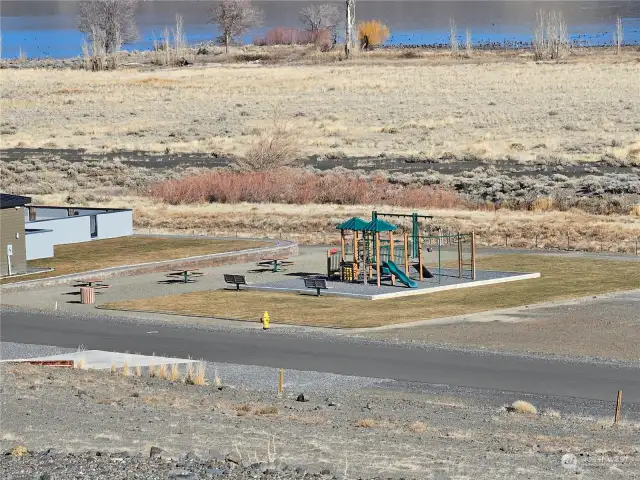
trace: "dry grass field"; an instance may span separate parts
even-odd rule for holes
[[[618,58],[608,54],[584,57],[561,63],[536,63],[526,58],[501,61],[455,61],[429,58],[362,61],[318,65],[245,63],[224,63],[181,69],[137,70],[92,73],[80,70],[9,69],[1,70],[2,147],[86,148],[90,151],[140,150],[162,152],[212,152],[242,155],[274,117],[287,118],[299,133],[304,154],[328,156],[417,156],[425,158],[477,158],[491,160],[509,158],[525,162],[540,158],[566,160],[597,160],[606,155],[635,161],[640,152],[640,92],[638,88],[639,53],[631,51]]]
[[[167,238],[122,237],[74,244],[58,245],[54,247],[54,258],[36,260],[27,262],[30,267],[46,267],[55,269],[46,273],[0,279],[2,284],[82,272],[112,267],[202,255],[213,254],[259,247],[266,243],[243,240],[216,240]]]
[[[296,205],[243,203],[239,204],[222,204],[170,205],[158,203],[146,198],[125,196],[100,204],[112,207],[135,205],[134,224],[143,233],[171,233],[245,237],[249,236],[293,239],[303,244],[338,245],[340,236],[334,226],[351,217],[370,218],[372,210],[412,213],[413,209],[375,205]],[[480,211],[457,209],[427,209],[428,213],[436,216],[431,223],[433,229],[456,231],[476,231],[479,246],[505,246],[521,248],[567,248],[567,233],[570,249],[635,253],[636,239],[640,237],[640,215],[595,215],[576,210],[564,212],[552,211]],[[65,200],[58,195],[48,195],[37,198],[51,204],[56,204]],[[404,225],[400,219],[394,219],[394,224]]]
[[[372,301],[331,297],[320,297],[256,291],[239,292],[218,290],[120,302],[104,305],[103,308],[169,313],[257,321],[266,309],[274,323],[281,323],[342,328],[369,327],[452,316],[556,300],[630,289],[640,285],[640,269],[628,262],[616,262],[520,255],[503,255],[479,259],[478,268],[485,269],[542,273],[541,278],[504,284],[441,292],[427,295]]]

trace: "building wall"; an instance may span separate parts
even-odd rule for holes
[[[52,258],[54,255],[54,245],[53,238],[54,240],[53,232],[45,231],[41,232],[34,232],[32,233],[26,232],[25,236],[27,260],[34,260],[44,258]]]
[[[15,207],[0,209],[0,275],[9,275],[9,267],[7,255],[7,245],[12,245],[13,254],[11,258],[11,268],[12,274],[19,274],[26,273],[26,257],[25,234],[24,207]]]
[[[27,228],[52,230],[49,237],[45,238],[46,242],[51,241],[54,245],[63,244],[67,244],[90,241],[91,240],[90,231],[90,216],[77,216],[75,217],[69,217],[31,222],[27,223]],[[38,242],[38,235],[34,235],[34,242]]]
[[[113,212],[106,214],[97,215],[97,238],[102,239],[119,237],[133,235],[132,215],[132,211],[122,211],[120,212]]]

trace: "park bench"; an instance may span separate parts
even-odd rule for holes
[[[325,290],[328,289],[326,279],[312,278],[305,278],[304,283],[305,287],[311,289],[316,289],[317,296],[321,296],[321,290]]]
[[[247,285],[246,278],[244,275],[226,274],[224,274],[224,279],[225,283],[230,284],[235,284],[236,286],[236,290],[240,291],[240,285]]]

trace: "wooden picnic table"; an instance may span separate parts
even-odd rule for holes
[[[111,285],[104,283],[103,279],[97,278],[91,278],[89,279],[76,281],[75,287],[80,287],[103,288],[109,288]]]
[[[289,266],[294,264],[295,262],[287,260],[288,259],[282,257],[278,258],[268,257],[269,258],[264,258],[256,264],[259,266],[266,266],[270,267],[272,272],[276,272],[280,271],[280,268],[284,266]]]
[[[183,278],[183,283],[196,282],[192,277],[199,277],[205,275],[197,269],[185,269],[181,270],[175,270],[170,272],[165,276],[172,278]]]

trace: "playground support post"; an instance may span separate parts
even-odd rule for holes
[[[376,248],[376,266],[377,282],[377,286],[380,287],[381,285],[381,269],[380,246],[380,236],[379,232],[376,232],[375,240]]]
[[[476,280],[476,256],[475,237],[475,233],[473,230],[471,233],[471,264],[472,276],[472,280]]]
[[[358,232],[354,230],[353,235],[353,257],[354,263],[357,267],[359,263],[358,240]]]
[[[457,240],[458,260],[458,268],[459,278],[462,278],[462,252],[461,235],[459,231],[457,234]]]
[[[404,232],[404,259],[405,275],[409,276],[409,263],[408,244],[408,236],[409,236],[408,232]]]
[[[421,236],[419,232],[417,238],[418,251],[419,275],[419,280],[422,281],[423,279],[423,260],[422,247]]]
[[[341,230],[341,263],[344,263],[345,261],[345,237],[344,230]]]
[[[393,234],[390,230],[389,234],[390,248],[390,253],[389,251],[390,257],[390,261],[394,262],[395,261],[394,252],[394,243]],[[392,286],[395,286],[395,276],[392,272],[391,277],[391,282]]]
[[[331,277],[331,251],[329,248],[327,251],[327,278],[330,279]]]
[[[367,273],[367,243],[365,242],[368,242],[367,233],[363,231],[363,275],[364,285],[367,286],[368,284],[368,280],[370,277],[370,272],[368,276]]]

